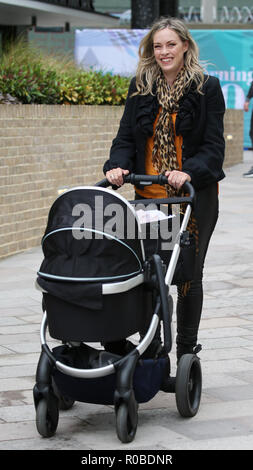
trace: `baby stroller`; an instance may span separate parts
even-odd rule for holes
[[[152,399],[160,390],[175,394],[178,412],[185,417],[193,417],[197,412],[200,404],[202,384],[200,360],[195,354],[184,354],[178,363],[176,377],[171,376],[169,353],[172,347],[172,335],[171,322],[173,310],[173,302],[169,290],[179,263],[180,253],[189,243],[186,229],[194,201],[194,189],[189,183],[185,183],[186,197],[154,200],[156,204],[176,204],[184,202],[187,207],[173,249],[164,257],[155,239],[155,245],[142,239],[142,228],[135,210],[135,205],[141,201],[129,201],[112,189],[108,189],[109,183],[106,179],[93,186],[73,188],[60,195],[50,209],[47,226],[42,242],[44,258],[38,273],[36,284],[42,292],[43,320],[41,326],[41,353],[37,368],[36,383],[33,389],[37,430],[44,437],[51,437],[58,427],[59,409],[69,409],[75,401],[90,403],[114,405],[116,418],[116,429],[118,437],[123,443],[130,442],[135,438],[138,418],[138,405]],[[125,176],[125,183],[144,185],[151,184],[167,184],[167,178],[163,176],[136,175]],[[161,323],[163,328],[163,347],[159,354],[146,354]],[[145,333],[138,345],[126,341],[128,337],[144,329]],[[60,345],[51,350],[46,341],[47,326],[51,337],[61,341]],[[105,346],[125,339],[125,349],[115,351]],[[143,205],[148,204],[151,200],[143,200]]]

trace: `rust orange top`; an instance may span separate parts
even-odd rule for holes
[[[161,109],[160,108],[153,126],[153,133],[152,137],[149,137],[147,141],[146,147],[145,168],[146,174],[153,175],[157,175],[159,174],[155,169],[152,162],[152,153],[154,142],[155,129]],[[135,188],[137,194],[145,198],[166,198],[167,196],[166,190],[164,186],[154,184],[150,186],[147,186],[143,189]],[[179,169],[182,169],[182,143],[183,141],[182,136],[178,136],[175,134],[175,143],[177,158],[179,166]],[[175,133],[175,129],[176,113],[172,113],[172,117],[174,129],[174,133]]]

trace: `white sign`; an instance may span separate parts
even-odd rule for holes
[[[110,72],[113,74],[119,74],[125,76],[131,76],[135,75],[138,59],[138,50],[141,39],[149,30],[105,29],[85,29],[83,30],[76,30],[75,41],[75,60],[77,64],[86,69],[92,68],[97,71]]]

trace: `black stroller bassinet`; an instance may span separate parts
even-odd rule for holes
[[[133,205],[120,195],[102,186],[109,186],[106,179],[94,187],[75,187],[59,196],[50,209],[47,226],[42,242],[44,259],[38,272],[37,287],[42,291],[44,316],[41,328],[42,351],[38,366],[34,391],[37,429],[45,438],[53,435],[57,427],[59,407],[67,409],[75,400],[94,403],[115,404],[117,437],[123,442],[130,442],[134,437],[137,426],[137,404],[150,400],[160,389],[176,393],[178,410],[184,416],[195,416],[199,406],[201,390],[201,372],[199,360],[196,355],[186,355],[178,370],[177,378],[170,377],[170,364],[168,354],[172,347],[171,322],[173,304],[168,288],[172,281],[181,248],[180,236],[185,232],[194,198],[191,185],[187,186],[191,193],[189,198],[184,198],[188,205],[179,236],[172,253],[171,261],[166,272],[159,254],[153,254],[146,260],[141,227]],[[139,345],[122,355],[108,352],[101,347],[95,348],[85,343],[107,343],[124,339],[139,331],[148,331]],[[163,324],[164,344],[163,355],[142,359],[162,319]],[[162,177],[139,177],[132,175],[126,179],[133,184],[138,180],[148,180],[164,184],[167,180]],[[63,345],[50,350],[46,342],[46,331],[47,325],[51,337],[62,341]]]
[[[143,287],[143,268],[144,258],[143,245],[138,238],[127,239],[127,227],[138,236],[139,228],[133,207],[114,192],[99,187],[75,188],[65,193],[57,199],[50,210],[47,228],[42,243],[45,258],[38,273],[38,283],[47,293],[44,298],[50,333],[52,337],[67,341],[111,341],[128,336],[140,330],[148,308],[148,302]],[[113,211],[118,213],[113,216]]]

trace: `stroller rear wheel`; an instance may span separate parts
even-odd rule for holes
[[[116,415],[116,429],[118,437],[121,441],[123,443],[125,443],[132,442],[135,436],[137,427],[137,416],[135,420],[136,424],[133,425],[132,422],[129,412],[128,407],[126,403],[121,403],[117,410]]]
[[[41,436],[46,438],[51,437],[54,435],[58,425],[59,413],[58,407],[56,402],[53,410],[49,410],[48,404],[46,399],[42,398],[38,403],[36,410],[36,424],[38,432]]]
[[[175,389],[176,393],[176,400],[177,408],[181,416],[186,417],[191,417],[195,416],[199,408],[201,396],[202,386],[202,377],[200,361],[198,357],[194,354],[184,354],[180,359],[177,370],[176,379],[176,385]]]

